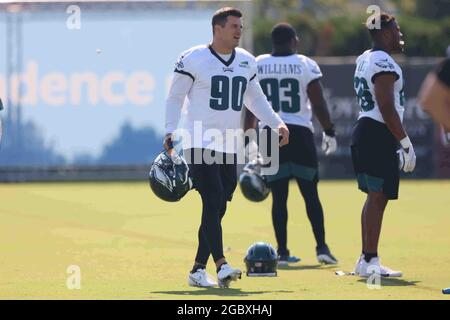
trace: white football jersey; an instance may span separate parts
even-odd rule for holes
[[[251,106],[252,112],[259,115],[267,121],[271,127],[277,127],[281,122],[280,118],[272,111],[258,83],[257,74],[257,67],[255,57],[242,48],[235,48],[227,62],[208,45],[200,45],[183,52],[175,66],[175,73],[181,74],[184,82],[180,83],[180,77],[174,77],[176,84],[172,83],[172,88],[168,99],[177,96],[177,92],[187,86],[186,98],[184,106],[184,116],[182,128],[191,135],[190,139],[183,138],[183,148],[205,148],[228,153],[236,153],[236,148],[231,139],[227,139],[227,133],[235,133],[241,130],[241,117],[243,105]],[[168,113],[166,125],[166,130],[171,133],[176,125],[176,117],[170,112],[178,113],[169,100],[167,105]]]
[[[314,80],[321,78],[322,74],[320,69],[316,62],[306,56],[295,54],[287,56],[273,56],[269,54],[261,55],[256,58],[258,66],[258,77],[262,88],[273,108],[279,115],[284,122],[288,124],[299,125],[306,127],[313,131],[311,104],[307,94],[307,88],[309,83]],[[261,123],[262,127],[266,124]]]
[[[402,122],[403,121],[404,105],[404,81],[401,68],[399,66],[387,52],[380,50],[367,50],[356,59],[356,68],[354,78],[354,88],[356,92],[358,103],[361,108],[358,119],[365,117],[369,117],[380,122],[384,123],[384,121],[375,97],[375,93],[374,76],[385,73],[394,73],[397,79],[394,86],[395,108]]]

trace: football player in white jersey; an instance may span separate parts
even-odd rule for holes
[[[278,23],[272,30],[272,53],[263,55],[257,57],[260,84],[274,110],[288,126],[290,133],[290,145],[279,149],[280,165],[278,173],[274,175],[265,175],[270,186],[273,200],[272,205],[272,220],[278,245],[279,265],[285,265],[301,261],[295,256],[291,256],[287,246],[287,222],[288,218],[287,203],[289,182],[291,178],[295,178],[305,202],[307,215],[311,223],[316,242],[316,255],[319,262],[327,264],[337,264],[337,260],[331,253],[325,241],[324,215],[317,188],[319,179],[318,174],[318,162],[316,149],[314,141],[312,118],[313,111],[324,129],[323,136],[323,149],[327,155],[336,151],[337,145],[334,128],[323,95],[320,81],[322,74],[320,69],[316,62],[306,56],[297,54],[299,40],[295,29],[287,23]],[[251,123],[256,117],[247,111],[246,125],[252,127],[256,126],[256,122]],[[263,120],[259,127],[266,126]]]
[[[221,221],[226,211],[227,201],[231,201],[236,185],[236,148],[234,144],[227,144],[225,130],[241,130],[241,111],[244,102],[256,115],[268,123],[273,129],[277,129],[281,137],[280,146],[289,142],[289,131],[281,119],[271,108],[258,83],[256,61],[253,55],[238,47],[242,30],[241,11],[227,7],[217,11],[212,17],[213,39],[212,44],[193,47],[183,53],[175,66],[175,71],[168,97],[166,101],[166,133],[164,147],[170,152],[177,133],[177,128],[183,103],[186,99],[183,129],[190,134],[190,139],[183,135],[183,146],[195,187],[201,196],[203,206],[201,223],[198,233],[198,247],[193,268],[188,277],[188,282],[190,286],[208,287],[217,285],[205,271],[210,253],[216,265],[219,286],[227,288],[230,282],[241,277],[241,270],[232,268],[226,261],[223,250]],[[202,131],[211,130],[217,133],[212,140],[206,133],[197,138],[196,129],[200,124]],[[204,158],[206,154],[213,155],[215,161],[211,163]]]
[[[378,255],[378,246],[384,212],[389,200],[398,199],[399,177],[400,170],[411,172],[415,169],[416,157],[413,146],[402,124],[404,109],[404,81],[401,69],[391,56],[392,53],[403,51],[404,44],[398,23],[393,16],[383,13],[367,23],[373,43],[372,49],[366,51],[357,58],[354,79],[354,87],[360,109],[358,120],[353,132],[351,149],[353,164],[357,178],[359,189],[368,194],[363,208],[361,217],[362,233],[362,253],[356,264],[355,273],[363,277],[367,277],[374,272],[386,277],[401,277],[402,273],[381,265]],[[380,28],[374,28],[378,20]]]

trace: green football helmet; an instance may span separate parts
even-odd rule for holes
[[[251,245],[248,249],[247,254],[244,259],[246,266],[247,270],[246,272],[247,276],[277,276],[278,255],[275,250],[270,244],[263,242],[258,242]]]
[[[270,189],[267,183],[265,177],[261,173],[261,164],[257,161],[250,161],[244,168],[239,178],[239,184],[242,192],[245,197],[249,200],[255,202],[260,202],[266,199],[270,193]]]
[[[170,202],[174,202],[178,201],[185,196],[186,193],[191,189],[193,184],[189,174],[189,169],[185,159],[174,151],[170,156],[167,151],[162,151],[156,158],[153,163],[149,172],[149,181],[152,191],[161,199]]]

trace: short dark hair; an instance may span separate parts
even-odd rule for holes
[[[394,16],[389,14],[385,12],[382,12],[374,17],[371,21],[367,20],[366,27],[369,31],[372,37],[376,35],[379,31],[387,28],[396,20]],[[380,22],[380,29],[373,28],[373,27],[378,19]]]
[[[230,7],[225,7],[220,9],[215,12],[212,18],[212,23],[213,33],[214,31],[214,27],[215,25],[219,25],[223,27],[225,26],[228,16],[232,16],[240,18],[242,17],[242,12],[238,9]]]
[[[290,24],[283,22],[279,23],[273,27],[271,34],[272,42],[273,45],[277,46],[281,46],[289,44],[291,40],[296,38],[297,34],[295,30]]]

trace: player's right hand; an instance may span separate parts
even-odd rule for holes
[[[279,133],[279,136],[281,137],[280,144],[279,142],[280,147],[281,147],[288,144],[289,142],[289,131],[286,125],[284,123],[280,125],[279,125],[278,129]]]
[[[402,170],[406,173],[411,172],[415,169],[416,161],[416,155],[412,144],[409,138],[410,137],[406,137],[400,141],[402,148],[399,152],[399,164],[400,170]]]
[[[325,153],[327,156],[337,151],[337,141],[334,132],[334,130],[333,129],[331,134],[327,129],[327,132],[323,132],[322,143],[322,149]]]
[[[164,143],[163,145],[164,149],[170,152],[173,148],[172,134],[170,133],[168,134],[166,134],[164,139]]]

